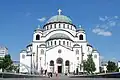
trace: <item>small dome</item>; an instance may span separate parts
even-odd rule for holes
[[[69,17],[62,15],[58,15],[51,17],[47,22],[47,23],[56,22],[61,22],[72,23],[72,21]]]
[[[51,36],[50,37],[48,40],[59,39],[63,39],[72,40],[69,38],[70,37],[65,34],[61,33],[57,33]]]

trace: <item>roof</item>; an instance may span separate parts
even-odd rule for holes
[[[48,40],[59,39],[63,39],[72,40],[69,38],[70,37],[65,34],[61,33],[57,33],[55,34],[54,34],[51,36],[50,37]]]
[[[72,21],[69,17],[62,15],[55,15],[57,16],[52,16],[47,22],[47,23],[58,22],[64,22],[71,23],[72,25]]]

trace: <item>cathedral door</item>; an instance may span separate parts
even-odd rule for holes
[[[58,66],[58,73],[62,73],[62,66]]]
[[[62,73],[62,71],[63,59],[59,57],[58,59],[57,57],[57,61],[56,61],[58,65],[57,70],[58,68],[58,73]]]

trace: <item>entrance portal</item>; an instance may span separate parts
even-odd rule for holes
[[[62,66],[58,66],[58,73],[62,73]]]
[[[57,67],[58,73],[62,73],[62,69],[63,65],[62,67],[63,63],[63,59],[59,57],[59,59],[58,57],[56,61],[58,65]]]

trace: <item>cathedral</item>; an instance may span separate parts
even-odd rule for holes
[[[73,24],[71,19],[68,17],[62,14],[60,8],[58,11],[58,15],[52,16],[41,29],[39,26],[38,28],[34,30],[32,42],[26,46],[26,49],[22,50],[20,53],[20,72],[23,73],[27,73],[34,72],[41,73],[42,70],[47,70],[47,72],[58,73],[72,73],[77,71],[79,72],[84,72],[82,64],[83,60],[87,60],[88,55],[92,53],[92,57],[95,64],[96,70],[95,72],[98,73],[100,65],[99,64],[99,53],[93,46],[89,44],[86,37],[87,37],[85,30],[84,31],[83,27],[79,27]]]

